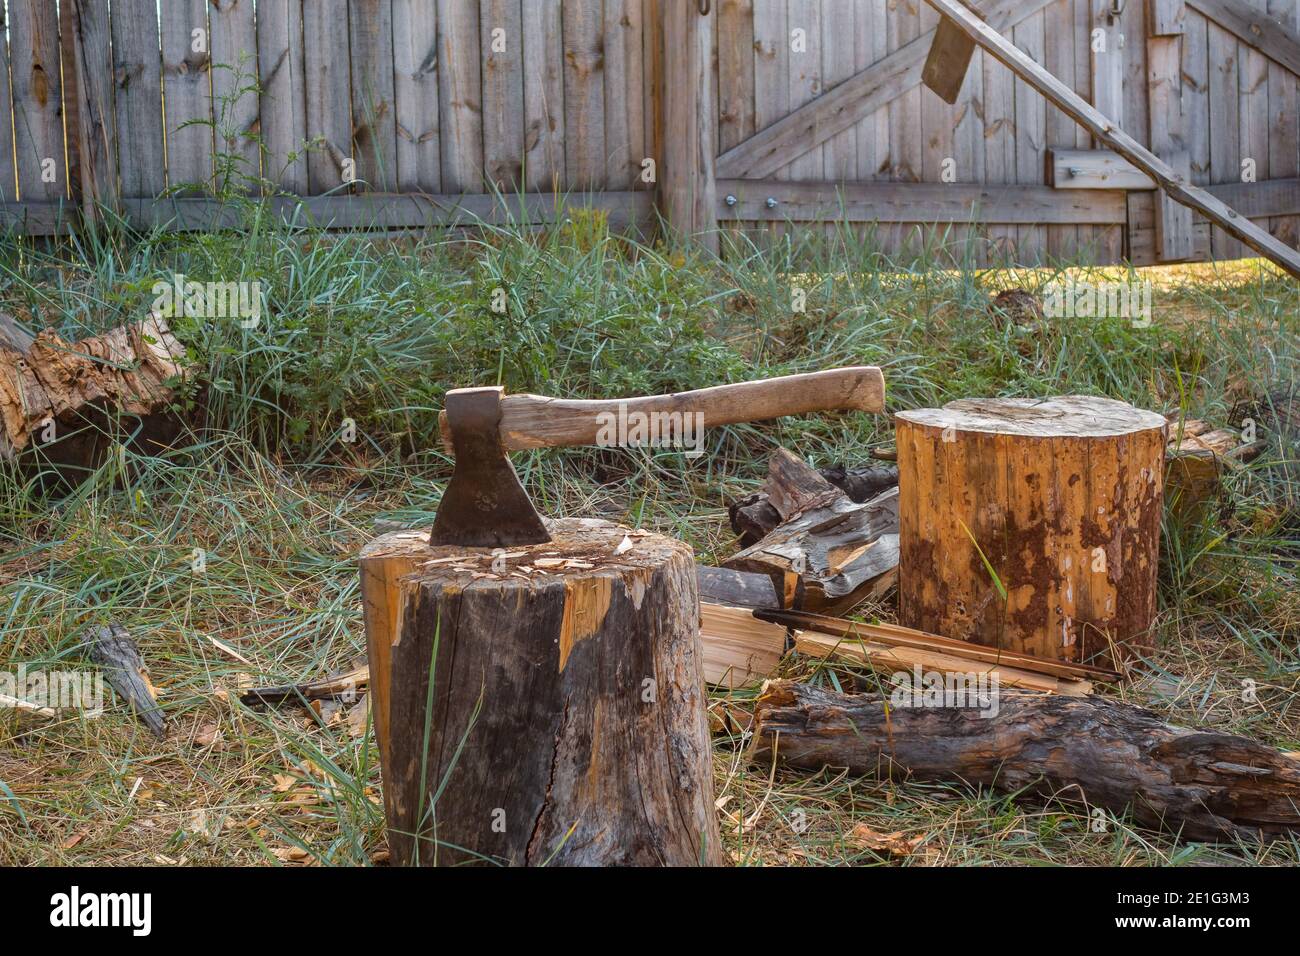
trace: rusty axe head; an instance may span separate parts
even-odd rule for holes
[[[551,540],[543,521],[520,482],[503,446],[500,434],[502,387],[481,387],[450,390],[446,396],[446,413],[455,454],[455,471],[438,507],[430,539],[430,544],[475,547],[506,547],[542,543]]]

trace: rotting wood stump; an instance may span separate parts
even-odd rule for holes
[[[714,805],[711,752],[705,705],[695,565],[690,547],[672,539],[593,520],[572,519],[549,522],[553,541],[506,550],[429,545],[425,531],[393,532],[367,545],[360,558],[375,726],[381,754],[390,853],[399,864],[452,865],[476,862],[516,865],[719,865],[723,862]]]
[[[900,531],[899,608],[902,625],[950,637],[1060,660],[1121,662],[1153,644],[1151,628],[1156,608],[1156,575],[1162,504],[1165,419],[1160,415],[1105,398],[1069,396],[1049,399],[959,400],[939,409],[908,410],[895,416],[900,478],[899,517]]]

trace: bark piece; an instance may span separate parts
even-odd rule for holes
[[[173,399],[173,385],[185,376],[184,350],[162,319],[153,318],[70,344],[48,329],[39,333],[24,351],[0,344],[0,460],[29,456],[54,465],[63,479],[70,480],[97,466],[112,443],[138,430],[137,442],[167,443],[176,431],[175,423],[162,413]],[[143,425],[118,422],[123,417],[143,420]]]
[[[240,694],[240,701],[246,705],[282,703],[286,701],[337,699],[347,701],[356,699],[357,695],[364,693],[369,681],[369,665],[364,665],[327,678],[296,684],[252,688]]]
[[[694,560],[688,545],[654,534],[637,535],[635,548],[615,553],[629,530],[601,521],[571,519],[551,522],[552,541],[514,548],[496,560],[488,549],[430,546],[425,532],[400,532],[379,537],[363,550],[361,567],[373,710],[383,765],[389,843],[394,862],[432,866],[486,861],[522,865],[717,865],[722,861],[713,796],[712,764],[707,725]]]
[[[777,609],[782,607],[781,596],[768,575],[707,566],[697,565],[696,571],[700,602],[736,607]]]
[[[130,703],[138,718],[160,739],[165,736],[165,718],[156,700],[157,693],[149,678],[147,669],[137,645],[125,628],[113,621],[106,625],[93,627],[88,631],[84,642],[91,660],[104,670],[104,677],[117,693]]]
[[[1126,659],[1152,646],[1162,501],[1165,418],[1114,400],[1088,396],[1069,396],[1047,399],[967,399],[939,408],[902,412],[895,418],[900,470],[899,618],[902,625],[952,638],[1060,660]]]
[[[956,781],[1009,793],[1029,793],[1077,801],[1121,813],[1129,809],[1140,826],[1169,828],[1187,839],[1274,838],[1300,832],[1300,757],[1230,733],[1172,726],[1147,710],[1099,697],[1069,697],[1000,691],[995,715],[978,707],[888,707],[879,695],[844,695],[788,681],[769,682],[756,706],[751,758],[761,762],[776,758],[789,766],[813,770],[831,766],[864,775],[888,774],[923,781]]]

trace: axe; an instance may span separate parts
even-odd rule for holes
[[[455,470],[438,508],[429,543],[473,547],[507,547],[550,541],[544,522],[519,481],[507,454],[511,451],[535,448],[602,444],[601,436],[611,420],[628,420],[682,422],[687,415],[696,415],[704,427],[765,420],[794,414],[837,409],[883,412],[885,380],[879,367],[859,366],[765,379],[671,394],[610,400],[568,400],[528,394],[507,395],[500,386],[448,390],[439,423],[442,440],[455,455]]]

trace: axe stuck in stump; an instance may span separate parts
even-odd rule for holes
[[[695,564],[690,546],[671,538],[594,519],[542,520],[506,457],[511,449],[610,443],[610,423],[649,415],[670,429],[686,422],[711,426],[824,410],[883,411],[884,376],[875,367],[856,367],[658,396],[609,401],[574,401],[505,393],[499,387],[449,391],[442,434],[453,446],[457,464],[430,531],[399,531],[380,536],[364,549],[360,561],[376,735],[379,742],[391,858],[400,864],[719,865],[723,859],[715,810],[701,653]]]

